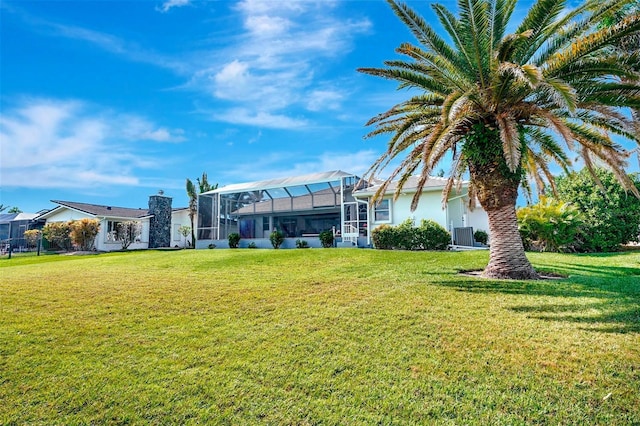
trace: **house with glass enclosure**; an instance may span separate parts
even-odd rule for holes
[[[271,247],[269,236],[275,230],[283,232],[286,238],[282,248],[295,247],[296,239],[305,240],[312,247],[320,247],[319,234],[330,229],[338,238],[338,244],[347,244],[353,246],[366,245],[366,202],[356,200],[352,194],[361,178],[343,171],[331,171],[307,175],[228,185],[199,195],[198,206],[198,235],[196,248],[205,248],[212,244],[218,247],[228,247],[228,235],[237,232],[241,238],[240,246],[245,247],[252,242],[258,247]]]
[[[261,248],[271,248],[269,237],[273,231],[281,231],[285,236],[284,248],[294,248],[297,240],[304,240],[312,247],[320,247],[319,233],[329,230],[334,233],[336,245],[344,247],[371,247],[370,230],[382,224],[396,225],[410,218],[418,225],[421,219],[432,219],[448,229],[453,234],[452,244],[473,246],[475,241],[467,239],[471,228],[488,230],[486,214],[480,207],[472,211],[468,209],[468,183],[462,181],[460,193],[453,191],[444,207],[440,198],[447,179],[430,178],[424,189],[417,211],[411,212],[409,208],[416,186],[413,178],[406,182],[402,193],[396,200],[392,199],[396,183],[392,182],[380,203],[374,203],[372,199],[380,182],[366,183],[356,175],[342,171],[331,171],[322,173],[227,185],[199,195],[198,204],[198,234],[196,248],[227,248],[229,234],[237,232],[240,236],[240,247],[247,247],[251,244]],[[460,228],[466,228],[465,234]]]

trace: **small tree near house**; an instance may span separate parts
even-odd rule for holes
[[[184,246],[186,249],[188,241],[187,238],[191,232],[192,228],[189,226],[183,225],[179,227],[178,231],[184,238]]]
[[[67,251],[71,250],[70,226],[70,222],[51,222],[47,223],[43,229],[43,233],[44,237],[47,241],[60,249]]]
[[[120,242],[123,250],[128,248],[135,241],[140,238],[141,234],[142,227],[140,222],[134,221],[127,221],[116,224],[116,232],[115,239]]]
[[[39,241],[43,233],[39,230],[34,230],[36,229],[32,230],[29,230],[25,231],[24,236],[27,246],[30,249],[34,248],[38,245],[38,241]]]
[[[100,221],[97,219],[91,219],[85,218],[83,219],[69,222],[70,233],[69,235],[73,244],[81,251],[88,251],[94,248],[95,239],[100,229]]]

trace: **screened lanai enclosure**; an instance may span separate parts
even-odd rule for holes
[[[271,247],[269,237],[274,230],[284,233],[286,240],[282,247],[295,247],[295,240],[304,240],[312,247],[320,247],[319,233],[329,230],[334,233],[337,246],[362,246],[367,244],[368,228],[368,206],[366,201],[355,199],[352,194],[357,185],[361,185],[359,177],[342,171],[333,171],[308,175],[228,185],[199,195],[198,204],[198,229],[197,248],[206,248],[213,244],[217,247],[228,247],[228,235],[237,232],[241,238],[241,248],[253,243],[258,247]]]

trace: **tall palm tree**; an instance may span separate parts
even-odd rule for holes
[[[211,185],[208,181],[208,177],[206,172],[203,172],[201,178],[197,178],[196,180],[198,184],[200,193],[202,193],[217,189],[218,187],[218,183],[212,184]]]
[[[198,197],[199,193],[203,193],[208,191],[217,189],[218,184],[209,184],[206,172],[203,172],[201,178],[195,178],[198,184],[198,188],[188,177],[186,180],[186,191],[189,199],[189,203],[188,207],[191,226],[192,245],[195,247],[196,238],[194,225],[198,207]]]
[[[468,173],[470,177],[470,198],[478,200],[488,215],[491,235],[490,259],[483,276],[494,278],[530,279],[539,277],[526,257],[517,226],[515,207],[520,185],[533,179],[539,192],[554,181],[549,164],[556,163],[566,171],[571,165],[570,152],[577,153],[590,171],[598,161],[611,169],[626,188],[640,196],[625,173],[627,151],[611,139],[612,134],[639,142],[627,109],[640,105],[640,88],[637,82],[638,55],[622,55],[613,47],[626,37],[637,35],[640,27],[640,15],[631,13],[609,28],[598,28],[602,18],[622,9],[627,0],[590,0],[573,10],[568,10],[564,0],[537,0],[512,35],[505,33],[517,0],[458,0],[458,17],[438,3],[431,5],[451,43],[435,32],[425,20],[405,4],[388,0],[392,9],[418,40],[419,44],[402,43],[396,51],[410,59],[385,61],[385,68],[360,68],[360,72],[398,81],[400,88],[416,89],[411,97],[368,121],[376,127],[368,136],[391,134],[387,149],[364,176],[371,179],[394,160],[401,160],[375,196],[379,200],[391,180],[399,179],[396,197],[401,193],[404,182],[418,170],[420,177],[412,208],[417,207],[422,188],[434,168],[449,154],[453,160],[449,179],[443,194],[444,201],[453,187]]]
[[[189,178],[186,178],[186,190],[189,200],[188,210],[188,214],[190,219],[191,226],[192,246],[195,247],[195,237],[194,220],[197,214],[198,193],[194,184]]]

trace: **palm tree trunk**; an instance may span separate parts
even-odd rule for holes
[[[195,247],[196,238],[195,240],[194,220],[194,216],[190,211],[189,215],[191,224],[191,235],[192,237],[191,244],[194,249]]]
[[[488,278],[509,279],[535,279],[539,278],[525,254],[524,247],[518,229],[514,202],[514,205],[506,205],[498,209],[487,211],[491,236],[490,253],[490,259],[489,263],[483,272],[483,276]]]
[[[495,164],[470,165],[472,180],[475,187],[479,202],[488,215],[490,235],[490,260],[483,273],[483,277],[501,279],[539,279],[538,275],[527,258],[518,228],[515,207],[520,182],[516,175],[505,177],[498,162],[504,160],[500,158]]]

